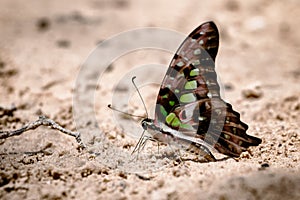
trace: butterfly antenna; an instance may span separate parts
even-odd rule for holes
[[[148,113],[143,99],[139,91],[139,90],[136,85],[134,81],[134,79],[137,77],[135,76],[133,77],[132,78],[132,82],[136,90],[137,91],[142,102],[146,113],[147,119],[148,117]]]
[[[146,118],[144,116],[132,115],[134,114],[127,113],[123,111],[117,109],[111,106],[113,105],[109,104],[108,107],[109,108],[113,110],[124,114],[130,116],[141,118]]]

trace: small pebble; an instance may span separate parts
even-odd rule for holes
[[[257,99],[262,97],[263,96],[263,92],[261,90],[259,86],[255,86],[255,87],[247,89],[244,89],[242,92],[242,94],[245,98],[250,99]]]
[[[63,48],[67,48],[70,47],[71,43],[70,41],[66,40],[58,40],[57,43],[58,46]]]
[[[38,30],[43,31],[45,31],[49,29],[50,27],[50,20],[47,18],[41,18],[37,21],[36,25],[38,29]]]

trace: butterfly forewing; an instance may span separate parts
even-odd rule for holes
[[[179,110],[183,110],[180,115],[182,116],[181,121],[186,116],[191,119],[188,124],[194,124],[193,128],[189,126],[189,128],[197,131],[199,118],[200,117],[202,120],[203,125],[209,125],[210,117],[210,113],[205,112],[210,97],[214,96],[219,98],[219,87],[214,67],[214,60],[218,50],[218,46],[219,36],[217,28],[213,22],[207,22],[196,29],[188,36],[179,48],[172,60],[162,83],[157,100],[156,113],[156,119],[160,122],[165,122],[167,116],[174,111],[178,115]],[[166,123],[174,129],[179,129],[178,123]],[[192,109],[190,104],[196,103],[202,99],[206,99],[206,101],[202,101]],[[203,116],[199,116],[201,108]],[[181,109],[185,107],[190,109]],[[182,126],[186,125],[185,122]]]
[[[223,101],[220,97],[220,88],[217,81],[217,76],[215,70],[215,58],[218,52],[219,38],[218,30],[216,26],[213,22],[208,22],[201,25],[192,32],[185,40],[179,48],[172,60],[162,83],[157,99],[155,119],[154,123],[158,126],[162,123],[173,129],[202,140],[212,145],[221,153],[232,156],[238,156],[250,146],[257,145],[262,141],[258,138],[245,134],[248,127],[246,124],[240,121],[240,115],[232,109],[231,105]]]

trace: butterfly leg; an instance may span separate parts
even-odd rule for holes
[[[143,144],[145,129],[142,133],[140,138],[139,139],[139,140],[131,154],[131,155],[135,153],[136,151],[141,152],[139,150],[141,147],[142,142]]]
[[[156,142],[156,140],[151,137],[147,136],[143,136],[143,139],[140,145],[138,152],[139,153],[144,150],[144,149],[146,145],[146,143],[148,140]]]
[[[145,147],[146,143],[148,140],[158,142],[158,141],[153,138],[149,136],[144,135],[144,131],[145,132],[144,130],[139,140],[131,154],[131,155],[135,153],[136,152],[137,152],[137,156],[134,158],[138,159],[138,157],[139,153],[143,151]]]

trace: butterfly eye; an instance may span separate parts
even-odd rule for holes
[[[144,130],[147,130],[147,121],[145,120],[144,119],[141,123],[142,126]]]

